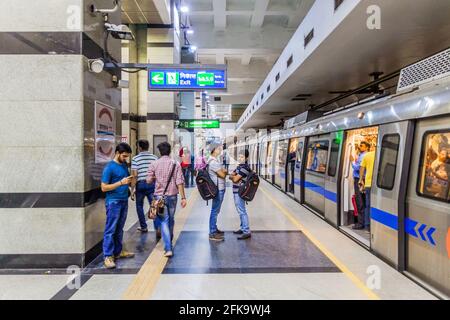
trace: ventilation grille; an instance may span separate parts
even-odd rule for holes
[[[423,84],[442,78],[450,75],[450,49],[449,49],[442,52],[403,69],[402,69],[399,80],[397,91],[399,92],[404,91]]]

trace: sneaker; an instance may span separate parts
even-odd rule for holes
[[[173,256],[173,252],[171,251],[166,251],[164,254],[165,257],[169,257],[168,258]]]
[[[213,234],[209,236],[209,240],[214,241],[224,241],[224,237],[218,233],[214,233],[216,234]]]
[[[119,255],[115,256],[116,259],[127,258],[132,258],[136,255],[134,253],[125,251],[126,250],[122,250],[122,251]]]
[[[234,231],[233,234],[240,235],[244,234],[243,233],[243,231],[241,230],[236,230],[238,231]]]
[[[223,235],[226,233],[220,230],[218,228],[216,233],[221,234],[219,235]]]
[[[112,257],[106,257],[104,261],[104,264],[105,268],[109,269],[113,269],[117,266],[116,265],[114,261],[114,258]]]
[[[246,233],[248,234],[243,234],[236,239],[240,240],[245,240],[251,238],[251,233]]]
[[[136,229],[142,233],[147,233],[148,231],[148,229],[147,228],[142,228],[140,227]]]

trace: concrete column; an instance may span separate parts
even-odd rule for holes
[[[170,143],[174,144],[175,140],[174,133],[174,121],[178,118],[176,106],[177,93],[169,92],[148,92],[147,99],[147,136],[150,143],[150,150],[157,154],[156,144],[160,141],[166,138]],[[168,64],[179,63],[179,50],[178,46],[179,40],[173,28],[150,28],[148,31],[148,49],[147,54],[149,63],[155,63]]]
[[[129,87],[126,89],[122,89],[122,136],[127,137],[128,141],[131,146],[133,151],[133,155],[137,154],[136,145],[139,120],[138,113],[138,74],[134,73],[122,72],[122,79],[128,81]],[[137,41],[122,41],[122,63],[138,63],[138,58]],[[136,36],[136,25],[130,25],[129,27]],[[143,70],[139,73],[145,73]]]
[[[115,110],[117,142],[121,133],[121,91],[113,87],[112,74],[105,71],[97,75],[87,70],[87,60],[102,57],[103,19],[101,15],[93,17],[87,12],[87,3],[104,4],[102,0],[24,0],[18,1],[0,0],[0,75],[4,80],[0,95],[1,130],[0,161],[0,268],[48,268],[75,265],[84,266],[101,252],[101,243],[105,217],[104,206],[100,190],[100,178],[103,166],[94,162],[94,138],[95,100],[111,106]],[[108,45],[112,56],[120,61],[120,41],[111,39]],[[120,23],[119,13],[110,14],[110,23]]]

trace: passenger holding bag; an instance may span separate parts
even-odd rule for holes
[[[155,196],[148,214],[149,218],[155,219],[155,224],[157,228],[157,239],[162,238],[164,243],[165,257],[173,257],[172,246],[172,240],[174,235],[175,213],[177,207],[178,195],[181,194],[181,207],[185,208],[187,203],[186,200],[184,186],[184,179],[180,164],[170,158],[171,146],[168,142],[163,142],[157,146],[162,158],[150,164],[146,181],[151,184],[156,181],[155,186]]]
[[[163,217],[164,216],[165,206],[166,206],[165,199],[166,193],[169,185],[172,179],[174,171],[175,171],[176,163],[174,163],[171,170],[168,181],[162,195],[163,196],[158,199],[153,199],[148,212],[148,217],[153,220],[157,218],[157,216]]]

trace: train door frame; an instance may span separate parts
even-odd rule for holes
[[[304,169],[303,192],[303,205],[322,218],[325,219],[325,194],[324,196],[326,174],[328,167],[328,162],[330,150],[330,133],[324,133],[326,134],[316,135],[308,137],[305,147]],[[308,159],[309,145],[313,142],[327,142],[328,148],[326,158],[326,164],[323,173],[316,171],[312,171],[307,169]],[[307,195],[314,201],[307,202]],[[312,181],[307,180],[307,173],[308,173]],[[320,207],[315,205],[320,203]],[[318,160],[316,157],[314,161]],[[322,197],[323,199],[323,206],[322,203]],[[311,203],[315,201],[315,204]],[[323,207],[323,210],[320,208]]]
[[[339,171],[340,175],[338,183],[339,185],[339,190],[338,197],[339,203],[337,219],[337,223],[336,227],[343,233],[357,242],[357,243],[370,250],[370,234],[368,234],[368,239],[363,239],[363,236],[359,234],[355,231],[347,228],[350,225],[345,225],[343,221],[345,210],[345,203],[344,198],[346,194],[345,191],[346,188],[354,188],[350,185],[344,186],[346,180],[350,175],[350,169],[351,163],[347,159],[350,155],[347,151],[349,144],[350,133],[360,130],[365,130],[376,129],[376,142],[378,147],[379,135],[379,125],[370,125],[372,126],[360,127],[345,130],[344,135],[343,142],[341,148],[341,156],[340,158],[341,164],[339,167]],[[347,170],[348,170],[347,175],[345,173],[346,169],[344,166],[348,165]],[[350,152],[354,152],[353,146]],[[377,158],[375,158],[375,163],[376,165]],[[374,166],[374,172],[375,170],[375,165]]]
[[[286,176],[284,190],[287,195],[295,200],[295,193],[296,195],[295,189],[296,191],[295,182],[297,165],[298,161],[297,162],[298,152],[298,146],[300,139],[301,138],[297,136],[293,136],[288,138],[287,137],[288,142],[287,149],[288,149],[286,159],[286,163],[285,168]],[[297,144],[295,146],[295,160],[293,161],[288,161],[289,159],[290,152],[291,146],[294,140],[297,140]],[[289,187],[292,183],[290,182],[293,181],[293,193],[289,192]],[[292,162],[294,162],[294,170],[291,170]]]
[[[327,168],[325,174],[325,218],[329,223],[335,227],[338,227],[340,219],[341,199],[341,181],[343,161],[342,154],[343,154],[344,132],[342,131],[330,133],[330,140],[327,164]],[[335,167],[335,171],[333,175],[330,174],[330,168],[333,152],[333,148],[337,140],[338,142]]]
[[[278,140],[277,140],[275,152],[274,157],[274,186],[275,186],[285,193],[286,193],[286,169],[287,155],[287,151],[285,154],[284,159],[280,159],[283,161],[284,165],[282,166],[279,165],[280,155],[280,143],[284,144],[289,143],[289,138],[281,136],[280,136]],[[281,180],[279,185],[277,184],[277,180]],[[283,170],[284,172],[284,179],[283,176]]]
[[[372,179],[371,198],[370,221],[370,247],[372,252],[381,257],[392,266],[398,267],[399,259],[399,249],[403,246],[400,243],[400,235],[405,233],[399,229],[403,229],[404,225],[398,221],[405,221],[401,211],[402,193],[402,175],[405,155],[408,148],[407,143],[411,142],[407,139],[411,124],[410,120],[392,123],[384,124],[379,125],[377,147]],[[398,141],[396,153],[395,167],[393,167],[394,173],[387,175],[393,177],[391,186],[383,185],[384,181],[379,180],[385,178],[381,174],[380,168],[383,156],[388,155],[383,153],[385,140],[391,144],[386,138],[398,137]],[[390,219],[396,223],[389,223]],[[388,239],[394,239],[389,242]]]

